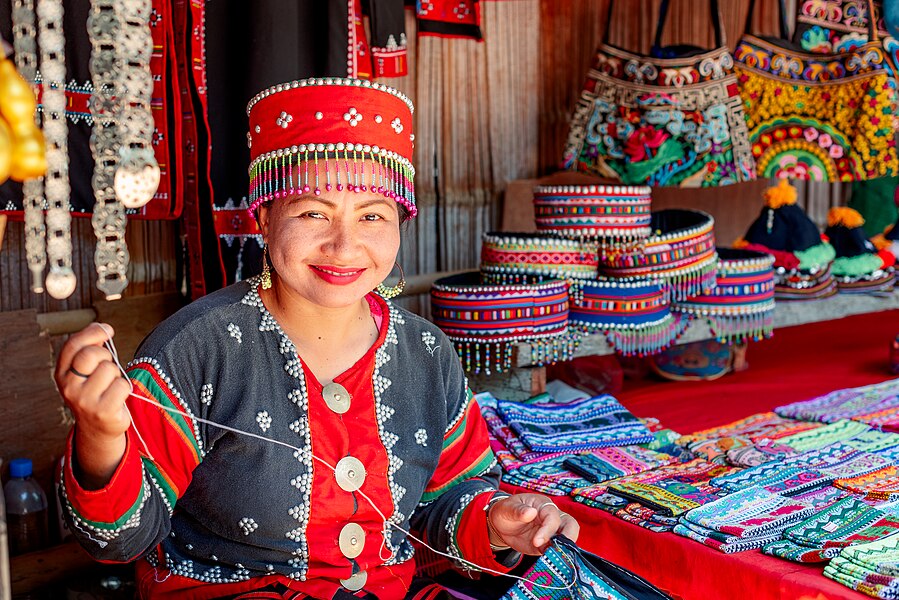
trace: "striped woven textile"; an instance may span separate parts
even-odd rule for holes
[[[777,407],[774,411],[781,416],[811,421],[832,422],[843,419],[863,420],[864,415],[876,414],[882,411],[899,408],[899,378],[877,384],[838,390],[813,399]]]
[[[628,245],[647,238],[651,232],[651,189],[645,186],[591,185],[585,186],[572,185],[568,186],[535,186],[533,198],[536,228],[540,231],[550,231],[567,237],[599,241],[603,247]]]
[[[503,419],[531,450],[545,452],[574,452],[610,446],[622,446],[652,442],[655,438],[642,422],[635,417],[612,396],[604,395],[565,404],[524,404],[501,400],[497,401],[497,410]]]

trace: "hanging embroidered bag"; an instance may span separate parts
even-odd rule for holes
[[[666,58],[641,56],[608,44],[608,27],[576,107],[563,159],[563,168],[594,174],[630,185],[643,184],[653,186],[712,187],[755,179],[755,170],[731,55],[726,46],[717,0],[710,0],[717,48],[710,51],[663,48],[659,46],[670,0],[663,0],[655,40],[656,54]],[[609,1],[609,18],[614,3]]]
[[[556,535],[547,550],[524,575],[525,581],[520,581],[503,596],[501,600],[670,600],[670,596],[635,574],[600,557],[582,550],[564,536]]]
[[[856,181],[894,175],[899,172],[894,135],[896,83],[891,74],[885,52],[873,21],[869,21],[869,42],[849,51],[829,54],[811,54],[803,52],[786,41],[782,25],[781,39],[769,40],[746,34],[736,48],[734,56],[755,159],[759,176],[828,181]],[[781,16],[785,14],[784,0],[780,0]],[[754,11],[754,0],[750,1],[749,16]]]

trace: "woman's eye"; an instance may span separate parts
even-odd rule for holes
[[[301,214],[300,217],[303,218],[324,219],[326,217],[322,213],[314,211],[308,211]]]
[[[383,218],[381,215],[373,213],[369,214],[366,214],[363,218],[363,220],[369,221],[373,221],[382,220]]]

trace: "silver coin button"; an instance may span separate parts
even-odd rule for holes
[[[349,523],[341,529],[338,540],[338,544],[342,554],[346,557],[352,559],[358,557],[362,552],[365,542],[365,533],[362,527],[356,523]]]
[[[363,588],[367,581],[367,571],[361,571],[356,573],[349,578],[340,580],[341,585],[346,589],[350,591],[357,591]]]
[[[366,478],[366,471],[364,466],[361,461],[351,456],[339,460],[335,468],[335,476],[337,484],[345,491],[349,492],[353,492],[361,488]]]
[[[349,410],[351,402],[351,397],[348,391],[342,385],[335,383],[331,383],[324,386],[322,390],[322,396],[328,407],[334,412],[338,414],[344,414]]]

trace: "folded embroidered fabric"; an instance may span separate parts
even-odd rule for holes
[[[716,478],[711,481],[712,485],[719,487],[729,492],[735,492],[755,486],[765,487],[769,491],[789,495],[795,494],[807,489],[830,484],[834,478],[825,476],[818,472],[799,467],[786,465],[780,462],[773,462],[745,469],[741,471]]]
[[[565,456],[559,456],[541,462],[524,465],[511,472],[504,473],[503,480],[508,483],[550,495],[563,496],[577,488],[591,485],[589,481],[573,473],[564,467]]]
[[[779,442],[800,452],[817,449],[836,442],[847,441],[872,429],[865,424],[849,420],[840,420],[820,428],[800,433],[780,439]]]
[[[867,499],[885,501],[899,498],[899,469],[895,466],[888,466],[860,476],[849,478],[835,479],[834,485],[851,493],[860,495]]]
[[[689,511],[681,517],[681,521],[706,529],[713,530],[734,538],[763,538],[777,533],[776,540],[785,528],[807,517],[813,512],[812,508],[793,499],[781,496],[758,487],[752,487],[732,494]]]
[[[824,509],[844,498],[849,497],[850,494],[846,491],[830,485],[803,491],[796,495],[792,496],[794,500],[810,506],[816,511]]]
[[[795,543],[789,540],[779,539],[763,546],[761,551],[765,554],[794,562],[805,563],[819,563],[828,562],[840,553],[840,548],[813,548]]]
[[[738,539],[729,543],[711,536],[712,532],[704,529],[688,527],[683,521],[673,528],[673,532],[684,537],[688,538],[725,553],[733,553],[751,550],[759,548],[772,541],[776,540],[779,534],[776,534],[758,538],[746,539]]]
[[[788,456],[797,453],[792,448],[773,442],[765,442],[743,447],[730,449],[725,454],[726,461],[732,465],[746,468],[753,467],[775,461],[781,461]]]
[[[818,471],[835,479],[842,478],[852,478],[866,475],[884,468],[890,466],[893,462],[877,454],[868,452],[860,451],[858,455],[838,464],[827,465],[818,467]]]
[[[588,453],[572,456],[566,459],[564,466],[571,471],[594,483],[599,483],[628,475],[640,473],[654,469],[660,466],[671,464],[675,459],[669,455],[660,453],[638,446],[612,447],[595,449]]]
[[[840,390],[809,400],[786,405],[776,408],[775,412],[781,416],[808,421],[833,422],[843,419],[850,419],[866,414],[893,408],[899,408],[899,378],[877,384]]]
[[[676,517],[688,511],[721,498],[719,489],[705,484],[694,485],[669,479],[652,484],[648,484],[633,482],[618,483],[612,482],[608,489],[609,493],[634,501],[665,516]]]
[[[541,452],[573,451],[612,446],[622,446],[649,443],[656,439],[645,425],[611,396],[603,395],[566,404],[523,404],[501,400],[497,401],[497,412],[530,450]]]
[[[678,443],[684,445],[701,440],[713,440],[731,436],[741,436],[760,439],[774,435],[783,430],[791,430],[799,426],[803,432],[808,426],[799,421],[777,415],[773,412],[755,414],[728,424],[699,431],[682,437]]]

